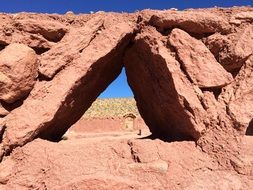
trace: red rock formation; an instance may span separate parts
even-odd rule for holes
[[[204,122],[205,112],[194,90],[194,86],[190,83],[180,69],[180,65],[172,55],[172,52],[162,43],[163,36],[152,28],[148,28],[135,38],[134,46],[126,53],[124,62],[126,67],[127,78],[136,98],[138,108],[142,116],[150,128],[153,134],[163,135],[166,137],[174,139],[187,139],[191,138],[198,139],[205,128]]]
[[[91,43],[81,51],[77,50],[79,55],[50,81],[38,81],[33,90],[22,106],[9,114],[6,118],[6,131],[4,135],[3,144],[7,151],[14,146],[21,146],[39,136],[40,137],[52,140],[59,140],[69,127],[78,120],[96,98],[118,75],[122,68],[121,58],[124,50],[130,39],[134,29],[134,25],[130,22],[126,23],[125,18],[120,15],[112,15],[100,16],[101,21],[103,21],[106,28],[94,38],[90,36]],[[64,46],[66,52],[68,52],[68,46]],[[112,31],[116,31],[113,36],[111,35]],[[59,53],[60,55],[62,50],[60,46]],[[116,21],[118,25],[113,25]],[[51,67],[50,62],[47,67]],[[41,56],[47,56],[46,53]]]
[[[0,117],[0,158],[4,160],[0,165],[0,189],[69,189],[77,186],[101,189],[117,188],[186,189],[221,189],[226,184],[227,189],[252,189],[252,146],[253,90],[252,14],[253,9],[249,7],[241,8],[223,9],[217,8],[180,11],[171,10],[165,11],[156,11],[148,10],[132,14],[100,13],[88,15],[51,15],[19,13],[15,14],[0,14],[0,92],[1,96]],[[194,140],[195,142],[166,143],[159,141],[144,140],[135,141],[99,142],[92,140],[86,145],[89,140],[69,142],[52,143],[41,140],[32,141],[38,137],[58,142],[69,127],[77,121],[97,97],[119,74],[124,65],[126,67],[127,77],[136,99],[139,111],[155,137],[164,138],[169,141],[178,140]],[[40,64],[38,69],[36,62],[37,57]],[[24,50],[32,54],[27,56]]]
[[[221,96],[220,95],[221,100],[225,101],[228,107],[227,106],[227,111],[230,116],[234,122],[234,126],[242,130],[244,134],[251,120],[253,115],[253,60],[253,56],[250,56],[245,63],[238,74],[235,78],[234,82],[223,89]]]
[[[232,82],[233,78],[232,78],[231,74],[227,73],[223,67],[216,61],[214,57],[205,45],[200,41],[195,39],[185,32],[179,29],[173,29],[169,37],[169,41],[170,45],[174,47],[177,53],[179,59],[182,65],[182,67],[185,71],[190,80],[200,88],[217,88],[225,86]]]
[[[231,30],[231,26],[229,24],[226,19],[225,19],[221,16],[217,14],[212,13],[211,11],[207,12],[202,10],[189,10],[186,15],[185,12],[171,11],[160,11],[153,15],[150,20],[150,24],[154,26],[160,30],[158,31],[165,32],[166,30],[170,30],[174,28],[180,28],[187,32],[191,33],[200,34],[208,34],[218,32],[227,33]]]
[[[158,140],[132,140],[128,141],[125,139],[114,140],[98,139],[95,138],[91,139],[81,139],[74,141],[62,141],[58,144],[38,139],[20,148],[15,149],[12,155],[3,161],[0,165],[0,189],[66,189],[99,189],[103,190],[110,189],[158,189],[174,189],[178,190],[185,189],[211,189],[218,190],[223,188],[232,189],[252,189],[252,160],[249,159],[252,154],[252,148],[253,142],[248,139],[244,140],[240,151],[241,157],[233,160],[233,164],[236,170],[221,169],[216,161],[196,147],[195,142],[176,142],[168,143]]]

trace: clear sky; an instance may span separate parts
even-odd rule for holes
[[[230,6],[251,5],[253,4],[253,0],[0,0],[0,12],[20,12],[22,11],[52,13],[64,13],[71,10],[75,13],[87,13],[91,11],[97,11],[101,10],[105,11],[130,12],[147,8],[156,9],[161,9],[174,8],[183,9],[187,8],[210,7],[217,6],[226,7]]]
[[[176,8],[180,10],[188,8],[202,8],[218,6],[221,7],[240,6],[253,5],[253,0],[0,0],[0,12],[14,13],[23,11],[28,12],[51,13],[58,13],[63,14],[68,11],[72,11],[75,13],[88,13],[91,11],[95,12],[100,10],[103,11],[130,12],[134,12],[138,10],[147,9],[161,9]],[[126,79],[125,73],[124,69],[121,74],[100,96],[101,98],[110,97],[129,97],[133,96]]]

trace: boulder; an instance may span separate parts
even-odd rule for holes
[[[174,28],[180,28],[190,33],[201,34],[206,34],[218,32],[221,33],[228,33],[232,29],[231,28],[228,22],[221,16],[211,13],[212,12],[199,11],[193,10],[195,11],[171,11],[168,10],[164,11],[156,12],[156,14],[151,17],[150,22],[151,25],[156,27],[159,31],[164,32],[165,32]]]
[[[29,14],[22,12],[24,13],[8,14],[0,14],[0,45],[7,45],[13,43],[21,43],[35,49],[38,54],[43,53],[48,50],[53,46],[54,46],[56,42],[60,41],[68,30],[67,23],[64,23],[62,17],[59,17],[59,15],[35,14]]]
[[[215,34],[209,36],[203,40],[203,41],[207,47],[215,57],[216,59],[227,71],[232,72],[235,70],[238,70],[242,65],[243,64],[241,60],[237,60],[239,59],[235,56],[234,49],[234,44],[236,44],[236,36],[235,34],[227,35],[223,35],[219,33],[215,33]]]
[[[244,135],[250,123],[253,118],[253,90],[252,90],[247,93],[244,93],[243,96],[240,97],[230,102],[228,107],[228,111],[230,115],[235,121],[235,127],[242,128]]]
[[[15,19],[15,27],[25,32],[33,34],[38,34],[42,36],[45,39],[50,42],[57,42],[61,40],[67,31],[68,30],[66,26],[65,25],[61,23],[56,21],[43,19],[41,20],[34,19],[30,19],[24,18],[26,19]]]
[[[236,32],[229,35],[222,35],[218,33],[216,33],[210,36],[203,40],[206,45],[214,55],[215,57],[224,68],[229,72],[237,74],[240,69],[245,62],[252,53],[253,51],[253,26],[249,24],[247,25],[242,29]]]
[[[194,90],[193,86],[181,70],[180,65],[172,55],[172,52],[161,42],[162,35],[153,28],[146,28],[136,37],[134,46],[127,51],[124,62],[126,68],[126,72],[129,84],[133,91],[140,113],[151,130],[153,135],[162,136],[168,139],[198,139],[201,133],[205,128],[205,112]]]
[[[194,84],[198,85],[201,88],[220,88],[232,82],[233,78],[231,74],[229,73],[218,63],[213,55],[205,45],[200,41],[192,37],[188,34],[182,30],[178,29],[173,29],[169,37],[169,42],[175,49],[177,53],[179,59],[182,66],[185,70],[186,74]]]
[[[15,43],[8,46],[3,50],[1,51],[0,56],[0,99],[8,103],[12,103],[27,96],[32,89],[36,81],[38,70],[38,65],[36,53],[35,54],[34,50],[22,44],[15,44]]]
[[[244,29],[243,33],[238,34],[239,38],[235,44],[234,51],[235,56],[239,58],[237,59],[241,59],[243,60],[245,59],[252,54],[253,54],[253,26],[251,25],[250,25]]]

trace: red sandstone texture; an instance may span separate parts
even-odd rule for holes
[[[237,189],[253,189],[253,183],[253,54],[253,10],[250,6],[233,8],[193,9],[182,11],[168,10],[164,11],[146,10],[132,14],[104,13],[74,15],[70,13],[64,15],[23,13],[13,14],[0,14],[0,160],[0,189]],[[77,122],[98,96],[119,74],[125,66],[129,85],[133,91],[139,112],[152,133],[151,139],[136,139],[130,136],[87,138],[64,140],[60,141],[63,135],[73,124]]]

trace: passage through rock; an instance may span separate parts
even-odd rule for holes
[[[16,15],[8,14],[0,14],[0,148],[0,159],[4,161],[24,146],[33,149],[33,139],[36,146],[46,147],[37,138],[58,142],[69,128],[76,123],[96,99],[119,74],[125,68],[129,85],[133,91],[139,112],[152,133],[152,137],[170,141],[194,141],[201,150],[197,150],[193,154],[200,155],[206,153],[224,168],[236,168],[238,172],[250,173],[251,170],[244,171],[240,155],[240,146],[239,139],[246,135],[250,136],[252,132],[253,106],[253,86],[252,17],[242,14],[246,12],[253,12],[252,8],[242,7],[242,8],[175,11],[176,10],[157,11],[147,10],[130,14],[108,13],[100,12],[93,14],[76,15],[72,14],[60,15],[48,15],[21,13]],[[123,146],[131,151],[127,155],[118,148],[112,149],[123,158],[129,158],[135,163],[128,168],[135,167],[136,163],[148,161],[143,166],[165,173],[170,169],[170,165],[162,160],[166,155],[155,154],[154,161],[151,155],[145,157],[145,153],[139,153],[134,143],[128,142]],[[0,176],[0,184],[8,184],[5,179],[10,178]],[[191,142],[187,142],[186,151],[191,152],[187,147],[195,147]],[[156,151],[156,146],[152,146],[152,151]],[[173,144],[168,149],[175,149]],[[48,147],[54,146],[48,142]]]

